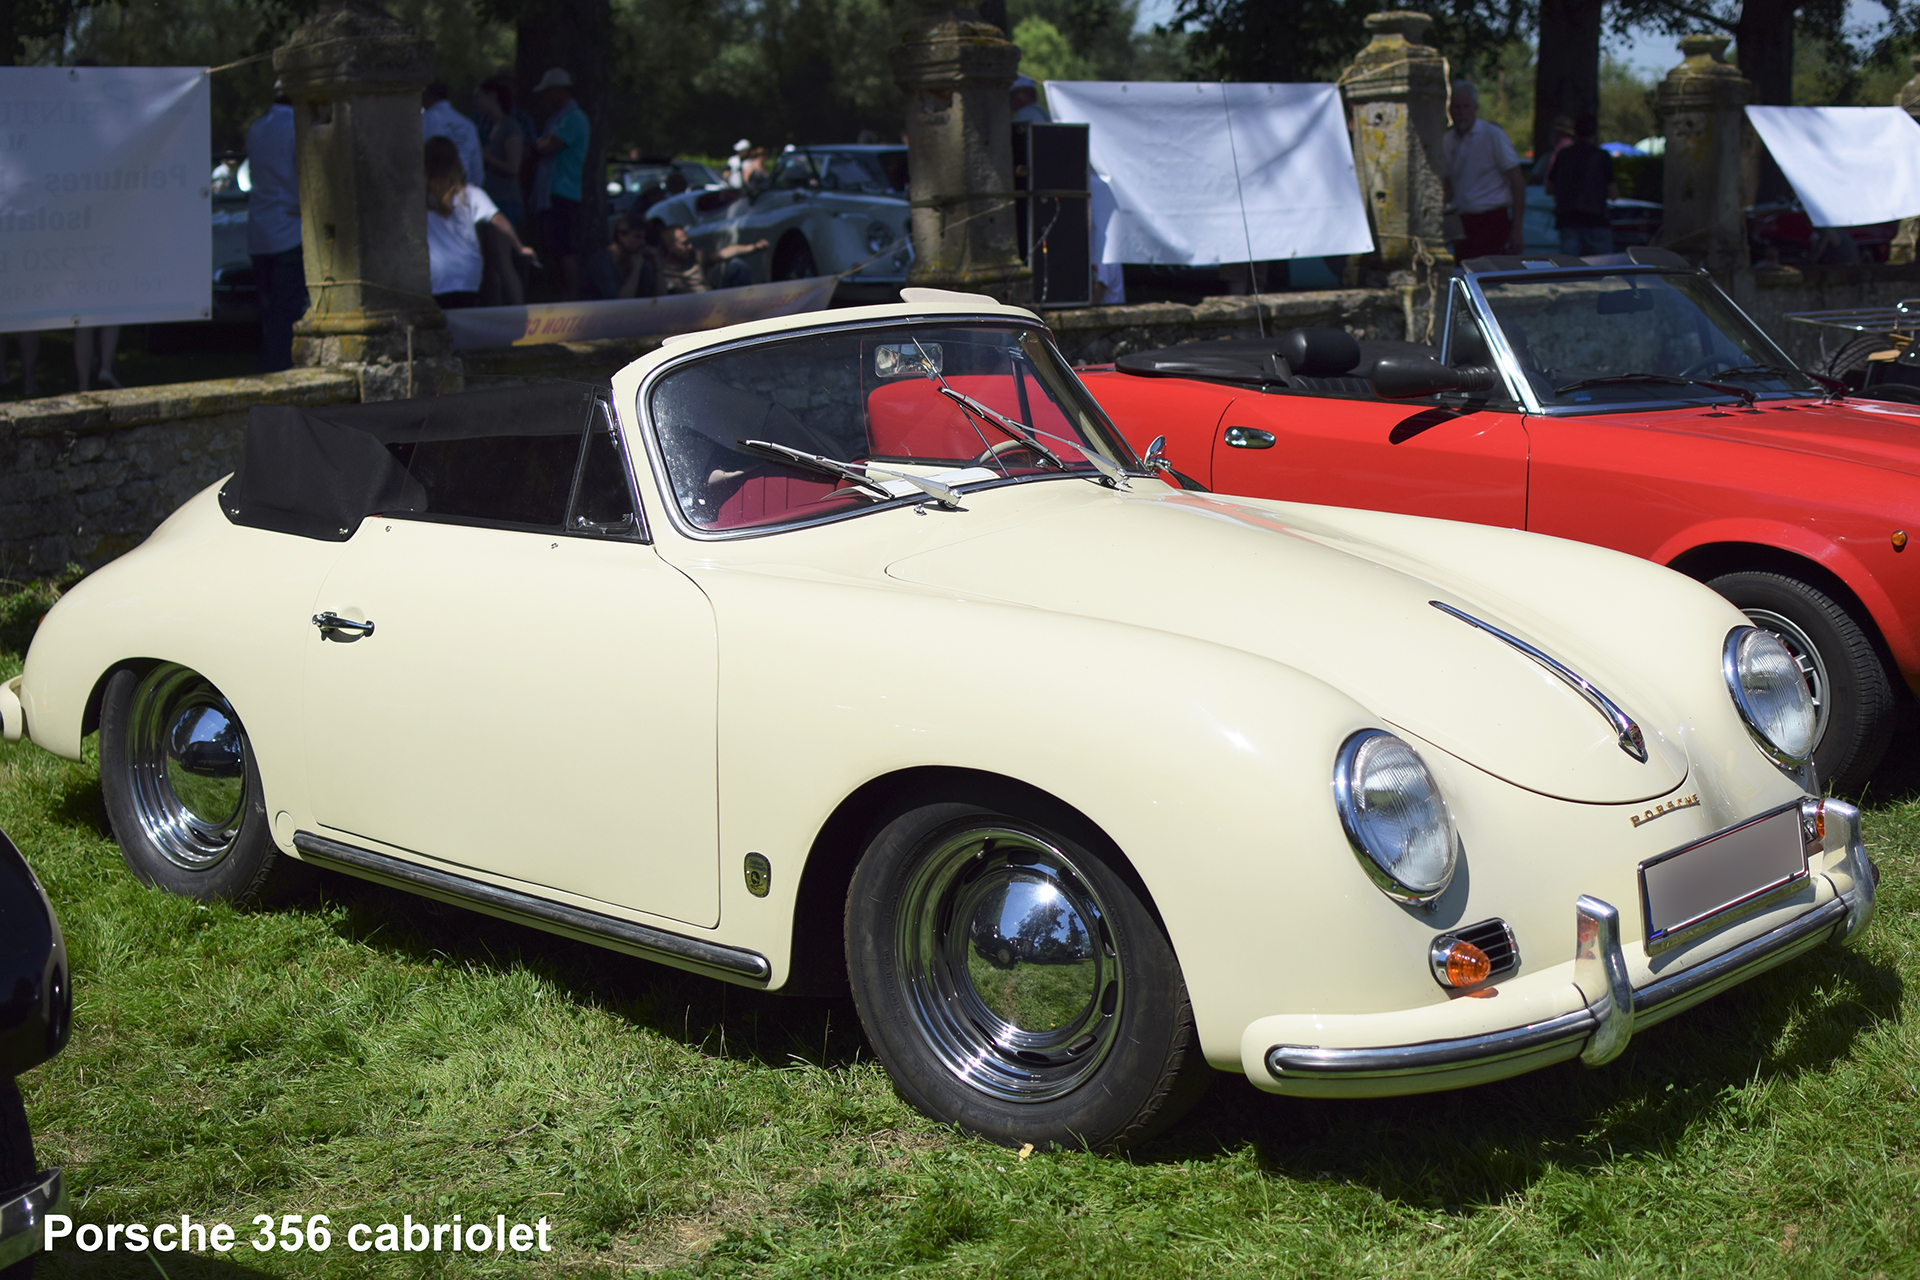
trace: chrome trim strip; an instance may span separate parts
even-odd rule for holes
[[[1471,1037],[1376,1048],[1322,1048],[1314,1046],[1276,1045],[1266,1055],[1266,1066],[1275,1079],[1298,1077],[1355,1079],[1399,1076],[1497,1061],[1579,1040],[1589,1035],[1596,1025],[1592,1011],[1581,1009],[1529,1026]]]
[[[646,958],[726,979],[764,985],[770,978],[771,966],[765,957],[749,950],[717,944],[567,905],[378,853],[302,830],[296,832],[292,843],[308,859],[337,870],[445,900],[509,920],[590,941],[643,953]]]
[[[1597,963],[1603,976],[1592,979],[1596,987],[1606,981],[1611,1009],[1582,1008],[1536,1024],[1473,1036],[1392,1046],[1344,1048],[1276,1044],[1263,1059],[1272,1078],[1358,1079],[1396,1077],[1482,1065],[1564,1045],[1587,1036],[1595,1043],[1618,1034],[1607,1030],[1608,1018],[1627,1026],[1669,1004],[1702,993],[1713,994],[1775,965],[1786,952],[1828,931],[1841,938],[1853,904],[1843,895],[1777,928],[1678,973],[1659,979],[1625,998],[1612,986],[1614,954],[1608,954],[1610,941],[1617,955],[1618,937],[1597,926],[1594,933],[1594,958],[1585,970],[1592,974]],[[1579,910],[1594,906],[1612,908],[1583,894]],[[1610,1046],[1615,1055],[1626,1045],[1625,1035]],[[1590,1043],[1582,1058],[1592,1064]]]
[[[69,1209],[69,1198],[61,1169],[55,1169],[37,1174],[37,1180],[0,1205],[0,1271],[40,1251],[42,1227],[45,1217],[50,1214],[66,1214]]]
[[[1635,1014],[1651,1012],[1709,986],[1732,985],[1770,966],[1775,954],[1842,922],[1847,913],[1847,903],[1838,897],[1789,922],[1714,957],[1652,982],[1634,993]]]
[[[1599,688],[1557,659],[1513,635],[1463,611],[1438,600],[1429,600],[1431,606],[1492,635],[1540,664],[1562,680],[1600,713],[1616,731],[1618,744],[1624,752],[1645,764],[1649,757],[1643,733],[1635,721]]]

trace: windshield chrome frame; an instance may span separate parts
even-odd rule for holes
[[[1457,275],[1454,283],[1465,288],[1472,307],[1487,333],[1499,368],[1526,413],[1544,416],[1579,416],[1598,413],[1703,408],[1738,402],[1736,397],[1720,397],[1709,400],[1660,399],[1640,401],[1611,401],[1600,404],[1548,405],[1541,403],[1481,288],[1481,281],[1508,282],[1608,276],[1667,276],[1695,278],[1717,293],[1725,304],[1749,324],[1789,368],[1799,365],[1730,297],[1705,269],[1685,269],[1655,264],[1620,264],[1599,266],[1512,269]],[[1450,343],[1452,332],[1452,308],[1449,304],[1444,343]],[[1799,398],[1820,398],[1825,392],[1818,390],[1790,394]]]
[[[641,377],[633,405],[633,419],[669,522],[678,534],[693,540],[713,542],[762,537],[818,527],[897,507],[914,508],[931,501],[925,494],[905,495],[791,523],[729,530],[703,530],[687,519],[674,492],[649,407],[651,390],[662,377],[693,362],[743,348],[831,333],[897,328],[910,325],[945,324],[1037,331],[1052,345],[1051,329],[1042,321],[997,314],[959,312],[948,314],[917,314],[854,322],[829,323],[745,336],[726,343],[694,348],[664,361]],[[964,482],[961,493],[974,493],[1001,487],[1063,480],[1100,481],[1098,470],[1043,472],[1021,477],[998,476],[990,480]],[[1080,390],[1134,466],[1117,463],[1129,478],[1148,478],[1122,436],[1082,381]],[[1078,382],[1078,374],[1061,356],[1063,364]]]

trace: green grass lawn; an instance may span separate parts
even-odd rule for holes
[[[1506,1083],[1424,1098],[1326,1104],[1277,1099],[1224,1075],[1197,1111],[1160,1141],[1123,1159],[1064,1153],[1023,1159],[922,1119],[894,1096],[844,1001],[792,1000],[745,991],[339,877],[305,906],[253,914],[192,904],[136,885],[106,831],[95,764],[65,762],[27,745],[0,747],[0,823],[32,860],[60,912],[75,967],[76,1029],[67,1053],[21,1079],[44,1162],[67,1168],[79,1222],[227,1221],[240,1238],[226,1256],[54,1253],[41,1277],[617,1274],[640,1270],[726,1275],[1207,1276],[1914,1276],[1920,1273],[1920,1036],[1907,1012],[1907,986],[1920,981],[1919,859],[1920,734],[1906,734],[1868,815],[1868,842],[1884,873],[1880,913],[1864,944],[1778,970],[1636,1038],[1621,1060],[1594,1072],[1571,1063]],[[449,1219],[550,1221],[552,1252],[530,1261],[489,1254],[356,1254],[343,1241],[348,1223]],[[334,1243],[325,1254],[254,1251],[256,1214],[330,1216]],[[0,679],[12,674],[44,595],[0,597]]]

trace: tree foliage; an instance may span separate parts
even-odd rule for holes
[[[1188,56],[1194,70],[1204,78],[1259,81],[1300,82],[1334,79],[1368,40],[1365,16],[1383,7],[1377,0],[1291,0],[1283,5],[1267,0],[1179,0],[1171,23],[1188,32]],[[1421,7],[1435,19],[1426,39],[1450,57],[1456,70],[1471,74],[1496,57],[1503,45],[1531,29],[1535,5],[1528,0],[1436,0]]]

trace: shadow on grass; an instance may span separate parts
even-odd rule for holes
[[[323,872],[320,891],[330,903],[346,910],[335,931],[350,941],[429,964],[434,958],[501,970],[522,966],[550,982],[578,1004],[604,1009],[633,1024],[711,1055],[779,1067],[791,1066],[796,1059],[815,1067],[834,1068],[872,1057],[851,999],[774,995],[693,974],[337,873]]]
[[[1592,1071],[1574,1061],[1501,1082],[1440,1094],[1365,1100],[1286,1099],[1262,1093],[1240,1078],[1223,1078],[1188,1119],[1132,1158],[1150,1163],[1214,1159],[1252,1144],[1268,1174],[1291,1179],[1356,1184],[1409,1206],[1459,1213],[1499,1203],[1553,1169],[1593,1170],[1630,1155],[1670,1155],[1694,1125],[1745,1106],[1739,1094],[1748,1084],[1783,1082],[1846,1058],[1860,1032],[1897,1015],[1904,987],[1897,972],[1848,950],[1812,952],[1639,1034],[1616,1062]]]
[[[216,1255],[171,1252],[163,1255],[150,1255],[146,1253],[82,1253],[75,1250],[59,1250],[54,1253],[38,1255],[35,1273],[36,1280],[164,1280],[266,1280],[266,1273]]]

